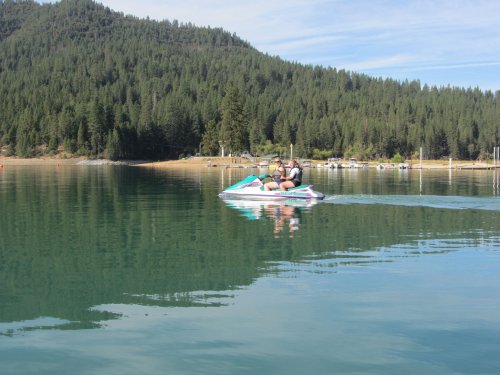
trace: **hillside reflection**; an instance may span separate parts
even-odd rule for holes
[[[0,323],[35,321],[41,317],[54,318],[54,326],[64,329],[93,328],[117,315],[97,310],[92,307],[115,303],[163,306],[225,306],[233,297],[231,291],[250,285],[258,278],[272,271],[276,262],[301,262],[311,259],[335,263],[337,258],[343,266],[355,266],[362,256],[365,262],[379,262],[378,249],[408,246],[412,251],[402,256],[413,256],[421,250],[425,252],[428,240],[460,238],[461,243],[480,244],[487,238],[499,238],[498,212],[364,204],[340,205],[302,202],[303,206],[286,203],[261,203],[223,202],[217,197],[219,176],[207,172],[197,173],[147,171],[131,168],[67,168],[23,168],[4,171],[0,178],[0,308]],[[451,250],[436,248],[435,252]]]

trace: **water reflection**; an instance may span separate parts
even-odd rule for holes
[[[249,220],[270,219],[274,225],[273,230],[275,238],[279,238],[282,236],[287,236],[294,239],[294,235],[300,228],[301,218],[302,212],[310,210],[314,205],[318,204],[317,200],[290,199],[273,201],[234,199],[222,199],[227,206],[239,211],[240,215]]]
[[[300,219],[297,215],[295,207],[283,205],[265,210],[274,221],[274,232],[275,238],[279,238],[281,233],[287,228],[289,233],[289,237],[292,238],[294,237],[294,232],[299,229]]]
[[[269,273],[273,264],[303,264],[304,260],[315,259],[315,270],[327,264],[358,266],[360,259],[370,259],[366,263],[373,264],[386,259],[381,249],[389,249],[396,257],[409,255],[400,249],[405,245],[420,255],[430,241],[462,238],[481,247],[486,239],[497,238],[500,201],[495,197],[421,197],[404,194],[409,187],[384,180],[360,181],[336,180],[329,189],[318,176],[310,176],[319,189],[331,193],[338,189],[335,199],[321,203],[305,200],[263,201],[229,200],[222,202],[218,197],[221,172],[205,169],[201,171],[154,171],[125,168],[85,168],[50,169],[21,168],[3,171],[0,180],[0,321],[0,331],[5,333],[54,326],[63,329],[95,328],[118,315],[93,308],[113,304],[177,307],[223,306],[233,299],[231,291],[245,288]],[[226,184],[240,179],[244,171],[225,172]],[[425,187],[431,192],[440,182],[428,181]],[[484,188],[491,192],[491,173]],[[387,194],[363,195],[356,192],[372,192]],[[38,321],[39,317],[50,317],[50,321]]]
[[[500,194],[500,172],[499,172],[495,169],[493,172],[493,195],[495,196],[499,196]]]

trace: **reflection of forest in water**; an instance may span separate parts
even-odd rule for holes
[[[195,173],[183,171],[172,172],[112,167],[57,167],[51,168],[19,168],[4,171],[0,177],[0,297],[0,322],[21,321],[46,316],[70,320],[70,327],[93,327],[93,322],[112,318],[111,314],[90,310],[93,306],[115,303],[179,306],[219,305],[210,299],[210,292],[230,290],[249,285],[269,269],[272,262],[298,262],[311,257],[328,259],[347,252],[358,254],[400,244],[408,244],[418,249],[428,239],[464,238],[469,243],[479,243],[487,236],[498,236],[498,212],[375,205],[346,205],[318,204],[311,207],[297,207],[282,205],[259,208],[261,215],[258,220],[248,220],[239,209],[228,206],[217,197],[221,183],[221,174],[206,170]]]

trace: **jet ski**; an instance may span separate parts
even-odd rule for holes
[[[324,199],[324,194],[313,190],[311,185],[302,185],[283,191],[279,189],[268,191],[264,189],[263,179],[270,176],[266,175],[257,176],[255,175],[251,175],[233,185],[227,188],[219,194],[220,197],[225,198],[229,197],[233,198],[256,199],[270,199],[274,200],[287,199],[315,199],[320,200]]]

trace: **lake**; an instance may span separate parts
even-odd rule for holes
[[[491,171],[306,170],[304,179],[326,194],[325,201],[282,204],[223,200],[217,196],[222,189],[259,170],[206,168],[195,170],[160,170],[112,166],[16,167],[0,169],[0,374],[440,374],[500,374],[500,173]]]

